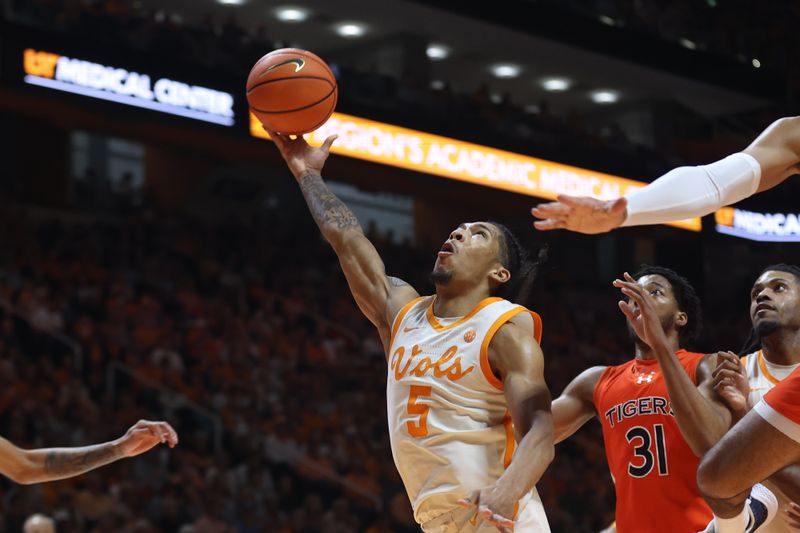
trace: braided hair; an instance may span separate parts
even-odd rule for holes
[[[542,265],[546,262],[548,255],[548,246],[544,245],[540,248],[535,260],[511,230],[500,222],[490,221],[499,231],[502,237],[499,244],[499,261],[511,274],[511,278],[508,282],[500,284],[495,291],[495,295],[515,303],[525,305],[529,297],[535,279]]]

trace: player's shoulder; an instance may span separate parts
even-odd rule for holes
[[[594,398],[596,389],[601,382],[604,375],[611,366],[599,365],[588,368],[582,372],[572,380],[565,391],[570,395],[581,398],[585,401],[592,402]]]
[[[536,350],[539,346],[535,338],[532,334],[532,326],[522,320],[515,320],[516,316],[502,323],[491,338],[489,345],[490,352],[501,353],[524,351],[525,352]]]
[[[694,360],[708,358],[716,354],[711,354],[698,352],[694,352],[683,349],[676,351],[676,356],[680,359]]]
[[[599,383],[604,375],[613,367],[605,365],[597,365],[599,366],[594,366],[587,369],[577,376],[574,381],[584,384],[593,388]]]

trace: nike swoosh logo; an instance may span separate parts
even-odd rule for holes
[[[408,328],[410,327],[405,327],[403,330],[404,334],[405,333],[419,329],[421,328],[419,327],[414,327]]]
[[[305,64],[305,60],[298,58],[289,59],[273,65],[264,71],[262,75],[275,69],[282,66],[289,64],[295,64],[295,72],[299,72],[303,68]]]

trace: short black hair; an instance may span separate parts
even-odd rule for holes
[[[681,276],[673,270],[665,267],[642,265],[632,277],[637,280],[647,275],[659,275],[665,278],[670,284],[679,310],[687,314],[687,324],[679,330],[679,338],[682,346],[697,338],[702,328],[702,320],[701,303],[696,291],[687,278]]]
[[[535,279],[542,265],[546,262],[548,254],[548,245],[543,245],[534,259],[510,228],[503,224],[495,221],[488,221],[499,230],[501,238],[499,242],[499,261],[511,274],[511,279],[507,282],[499,285],[495,291],[495,295],[515,303],[525,305],[529,297]]]
[[[794,265],[783,263],[776,263],[763,268],[755,277],[756,280],[769,271],[775,271],[786,272],[792,274],[800,284],[800,267]],[[754,327],[751,328],[750,332],[740,352],[740,355],[746,355],[754,352],[762,348],[761,340]]]

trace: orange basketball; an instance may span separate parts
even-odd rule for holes
[[[316,55],[305,50],[292,48],[285,48],[272,51],[261,58],[251,69],[247,82],[247,98],[251,110],[268,130],[289,135],[299,135],[315,130],[327,120],[335,108],[338,93],[336,80],[331,70],[325,62]]]

